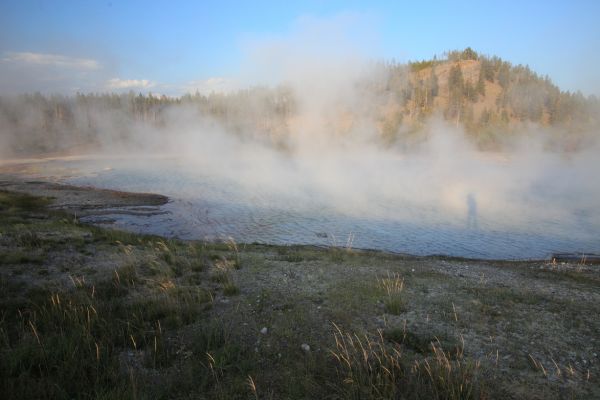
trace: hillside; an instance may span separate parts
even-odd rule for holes
[[[484,147],[496,144],[505,136],[535,124],[541,127],[553,127],[571,135],[569,146],[573,149],[580,145],[577,141],[582,139],[582,133],[592,129],[598,125],[598,99],[592,96],[586,98],[580,93],[563,92],[552,83],[549,77],[541,77],[527,67],[520,65],[514,66],[500,58],[483,56],[468,48],[463,51],[449,52],[446,59],[415,62],[404,65],[387,65],[390,71],[389,80],[381,92],[394,93],[382,109],[381,130],[384,135],[396,136],[402,130],[402,126],[417,130],[431,115],[442,115],[445,120],[457,126],[462,126]]]
[[[584,147],[597,137],[599,102],[596,97],[562,91],[547,77],[541,77],[526,66],[515,66],[497,57],[483,56],[468,48],[463,51],[451,51],[443,58],[402,64],[382,63],[375,65],[371,74],[349,83],[353,90],[346,99],[343,93],[323,104],[319,90],[309,95],[299,93],[298,86],[256,87],[232,93],[187,94],[177,98],[147,94],[77,94],[73,96],[30,94],[13,97],[0,97],[0,156],[44,153],[79,148],[92,149],[144,140],[135,136],[140,130],[157,129],[169,135],[172,129],[178,129],[182,118],[196,126],[204,126],[198,121],[215,123],[228,132],[269,141],[284,147],[288,137],[310,129],[318,134],[345,134],[361,129],[374,133],[387,145],[411,143],[427,132],[428,123],[432,117],[441,118],[451,125],[464,128],[474,143],[482,149],[499,149],[511,138],[533,129],[541,129],[547,137],[547,146],[556,150],[573,151]],[[324,108],[315,112],[313,103]]]

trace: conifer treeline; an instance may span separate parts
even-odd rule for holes
[[[562,91],[552,83],[548,77],[540,77],[526,66],[514,66],[500,58],[483,56],[468,48],[462,51],[449,51],[444,59],[436,59],[405,64],[385,63],[380,65],[384,72],[381,78],[370,80],[363,87],[375,101],[370,110],[382,137],[388,143],[398,140],[404,133],[418,131],[431,115],[440,115],[448,121],[464,127],[479,144],[489,145],[498,141],[506,132],[516,131],[526,123],[557,127],[568,133],[586,132],[597,128],[599,103],[596,97]],[[285,134],[287,123],[296,112],[296,100],[291,90],[284,87],[270,88],[257,87],[227,94],[187,94],[177,98],[130,92],[123,94],[77,94],[73,96],[31,94],[9,97],[0,97],[0,145],[14,153],[30,153],[54,151],[84,144],[91,145],[106,140],[102,136],[110,132],[111,139],[126,140],[133,124],[146,124],[158,127],[164,126],[171,112],[184,109],[199,116],[212,118],[234,132],[274,137]]]
[[[396,110],[395,115],[384,117],[383,134],[395,136],[403,124],[417,128],[433,114],[441,113],[447,121],[462,126],[480,143],[487,141],[495,142],[508,132],[515,132],[532,123],[547,127],[553,127],[571,135],[598,129],[600,102],[594,95],[586,97],[579,92],[561,91],[547,76],[541,77],[527,66],[513,65],[497,57],[487,57],[468,48],[462,51],[450,51],[442,61],[436,59],[409,63],[408,66],[393,64],[387,66],[390,72],[384,91],[396,94],[392,108]],[[403,80],[399,78],[408,74],[409,78]]]

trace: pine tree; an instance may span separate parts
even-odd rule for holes
[[[450,70],[448,79],[449,101],[448,108],[446,114],[447,118],[456,118],[457,126],[460,121],[460,114],[462,109],[465,90],[464,78],[459,64],[455,64]]]
[[[473,86],[470,81],[466,81],[464,84],[464,94],[467,100],[471,101],[472,102],[476,102],[478,99],[478,93],[476,89],[477,88]]]
[[[491,61],[487,58],[483,57],[482,59],[481,57],[480,72],[480,76],[482,76],[484,80],[491,81],[489,82],[494,82],[494,78],[495,70],[493,62]]]
[[[498,82],[503,89],[507,89],[508,86],[510,81],[510,71],[509,66],[507,63],[503,63],[500,67],[498,73]]]
[[[459,64],[455,64],[450,70],[449,74],[448,83],[449,90],[452,95],[452,92],[460,94],[462,96],[464,88],[464,80],[461,68]]]
[[[480,71],[477,83],[476,88],[477,93],[482,96],[485,96],[485,81],[484,74]]]
[[[438,95],[439,88],[438,84],[438,80],[437,76],[435,72],[435,66],[432,66],[429,79],[429,85],[430,95],[432,99]]]
[[[481,127],[485,127],[486,126],[490,123],[491,117],[491,112],[486,108],[484,108],[479,118],[479,124]]]
[[[468,47],[462,52],[461,57],[461,59],[464,60],[476,60],[478,59],[478,55],[472,48]]]

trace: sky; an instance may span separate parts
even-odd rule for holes
[[[541,75],[547,75],[562,89],[600,96],[600,1],[425,1],[231,1],[187,1],[0,0],[0,94],[31,92],[55,93],[136,91],[179,95],[189,92],[227,91],[256,84],[271,84],[276,74],[264,66],[278,57],[274,48],[286,48],[288,54],[298,48],[303,56],[317,57],[324,52],[343,55],[354,54],[362,59],[408,61],[440,57],[445,51],[470,47],[483,54],[496,55],[515,64],[525,64]],[[293,61],[302,64],[301,56]]]

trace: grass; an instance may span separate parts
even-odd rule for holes
[[[3,365],[1,369],[3,398],[61,398],[88,397],[130,398],[135,396],[136,387],[127,375],[122,374],[123,355],[141,352],[145,364],[155,368],[169,366],[175,351],[167,338],[168,330],[195,323],[212,301],[212,294],[198,287],[167,287],[145,296],[136,295],[135,284],[139,278],[134,268],[127,266],[115,271],[114,279],[91,285],[77,280],[73,281],[75,288],[69,291],[55,292],[44,290],[31,290],[21,302],[10,301],[8,294],[18,291],[5,283],[2,297],[3,317],[0,323],[0,335],[2,342]]]
[[[235,241],[232,237],[229,237],[226,242],[229,251],[232,256],[230,262],[234,269],[241,269],[242,266],[240,257],[240,253],[237,245]]]
[[[98,274],[99,280],[87,282],[85,277],[71,277],[71,285],[52,288],[36,287],[2,275],[0,298],[0,350],[3,361],[0,366],[0,398],[134,398],[144,395],[143,374],[136,370],[137,358],[146,367],[159,370],[169,369],[177,356],[171,337],[179,328],[196,323],[212,304],[213,294],[200,286],[190,286],[168,280],[179,260],[174,254],[183,246],[177,242],[166,242],[159,238],[112,230],[81,226],[75,221],[59,213],[45,210],[48,200],[0,192],[0,219],[5,236],[15,246],[10,250],[0,250],[0,263],[9,265],[46,264],[46,252],[57,254],[66,251],[84,251],[86,243],[93,243],[96,249],[111,248],[121,261],[113,271],[107,274]],[[32,225],[23,223],[31,212],[46,214],[47,218],[41,218]],[[74,262],[72,268],[60,268],[64,271],[89,269]],[[197,257],[183,257],[194,260],[194,270],[199,271]],[[192,255],[191,249],[187,249],[186,256]],[[48,269],[39,269],[48,276]],[[139,251],[147,255],[140,259]],[[73,234],[79,241],[70,240]],[[171,260],[164,255],[174,255]],[[191,270],[193,264],[185,264]]]
[[[215,264],[214,270],[211,276],[211,280],[222,285],[223,293],[227,296],[231,296],[239,294],[240,290],[234,281],[233,277],[232,270],[235,269],[235,265],[238,265],[235,260],[231,262],[226,259],[219,259]]]
[[[83,291],[69,295],[47,292],[46,299],[19,306],[16,313],[7,315],[0,328],[4,340],[3,346],[4,366],[2,371],[4,398],[70,398],[85,395],[107,395],[119,397],[130,395],[130,388],[124,377],[120,375],[117,355],[120,349],[135,348],[146,345],[148,340],[146,327],[132,309],[106,304],[100,304]]]
[[[43,244],[43,239],[39,235],[34,232],[30,231],[24,231],[17,236],[17,244],[22,247],[29,248],[41,248]]]
[[[413,331],[409,330],[405,327],[401,328],[391,328],[383,331],[383,337],[392,342],[402,345],[406,348],[418,353],[426,355],[434,352],[436,348],[442,350],[452,358],[458,357],[462,357],[463,350],[460,342],[451,337],[446,332],[442,332],[435,334],[429,330],[425,331]]]
[[[303,262],[304,258],[301,253],[297,252],[291,252],[291,253],[283,255],[281,258],[282,260],[287,262],[294,263]]]
[[[460,357],[451,358],[443,349],[432,342],[432,356],[422,360],[414,362],[404,356],[402,347],[387,344],[381,331],[376,336],[362,335],[344,332],[336,325],[335,346],[331,353],[335,361],[335,367],[338,377],[338,385],[334,386],[340,398],[355,399],[387,399],[406,398],[429,399],[476,399],[485,398],[485,394],[477,378],[479,371],[479,365],[470,363],[464,360],[461,352]]]
[[[42,264],[44,260],[44,255],[39,253],[34,253],[26,252],[18,250],[14,250],[8,252],[0,251],[0,264],[29,264],[27,263],[36,264]]]
[[[51,203],[51,199],[45,197],[33,196],[25,194],[21,194],[10,192],[0,190],[0,212],[7,213],[5,212],[24,211],[29,212],[43,210]]]
[[[393,315],[399,315],[405,311],[406,311],[406,304],[403,295],[404,281],[399,274],[395,273],[392,274],[388,273],[386,278],[379,279],[379,283],[385,294],[384,303],[386,312]]]
[[[223,289],[223,294],[227,296],[232,296],[237,295],[240,293],[240,289],[232,282],[228,282],[224,284]]]
[[[298,263],[308,261],[314,261],[320,258],[316,252],[315,248],[308,247],[304,246],[290,245],[286,245],[284,246],[278,246],[274,248],[276,252],[279,260],[291,263]]]

